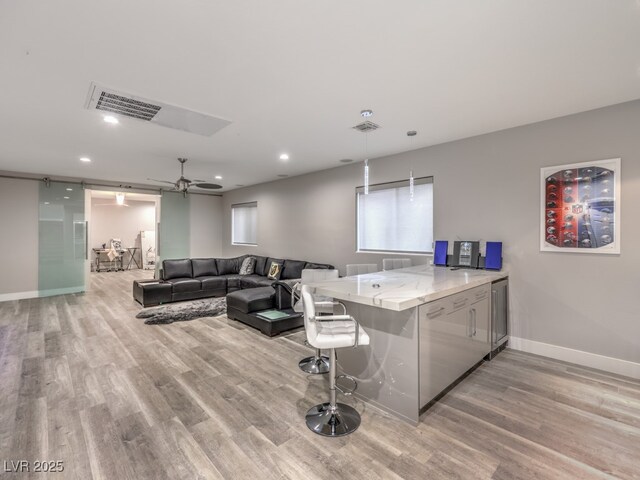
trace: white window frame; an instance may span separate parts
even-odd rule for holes
[[[245,202],[231,205],[231,245],[252,246],[257,246],[257,233],[258,219],[257,202]],[[250,242],[236,241],[235,220],[234,208],[255,208],[255,235],[255,243]]]
[[[360,208],[359,195],[364,195],[364,186],[356,187],[355,203],[356,213],[355,217],[356,225],[356,236],[355,240],[356,246],[356,252],[369,253],[374,253],[424,255],[433,255],[433,241],[428,249],[423,251],[409,250],[372,249],[361,248],[360,227]],[[399,181],[377,184],[369,186],[369,193],[381,190],[385,190],[409,187],[409,179]],[[426,184],[434,184],[433,176],[414,178],[414,186]],[[433,229],[433,225],[434,209],[432,203],[432,225],[431,225],[432,239],[435,235]]]

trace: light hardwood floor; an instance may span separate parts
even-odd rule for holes
[[[453,478],[486,479],[640,478],[640,382],[551,360],[507,350],[490,363],[483,364],[424,415],[417,429],[358,401],[348,401],[362,413],[362,427],[350,436],[331,440],[312,434],[303,423],[305,410],[327,398],[326,377],[308,376],[297,369],[298,360],[309,353],[301,331],[271,339],[224,316],[150,327],[134,317],[140,308],[131,298],[131,281],[146,274],[142,271],[94,274],[91,293],[0,303],[0,468],[4,461],[62,460],[65,468],[62,474],[30,474],[34,478],[87,479],[183,479],[206,478],[271,479],[410,479]],[[3,473],[3,478],[28,478],[28,474]]]

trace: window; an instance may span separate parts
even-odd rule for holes
[[[232,244],[237,245],[257,245],[257,202],[247,203],[232,205]]]
[[[356,189],[357,215],[357,251],[375,251],[413,253],[432,253],[433,233],[433,177],[425,177],[414,180],[414,194],[412,200],[410,195],[409,180],[405,181],[369,186],[369,194],[365,195],[363,186]]]

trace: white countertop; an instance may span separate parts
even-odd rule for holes
[[[407,268],[341,278],[336,280],[314,283],[309,286],[315,287],[315,294],[333,297],[334,299],[374,306],[389,310],[400,311],[411,308],[478,286],[508,277],[507,272],[496,272],[466,269],[453,270],[449,267],[436,267],[429,265],[420,265]]]

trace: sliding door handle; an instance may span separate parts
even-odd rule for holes
[[[85,221],[85,260],[89,260],[89,253],[88,240],[89,220]]]

